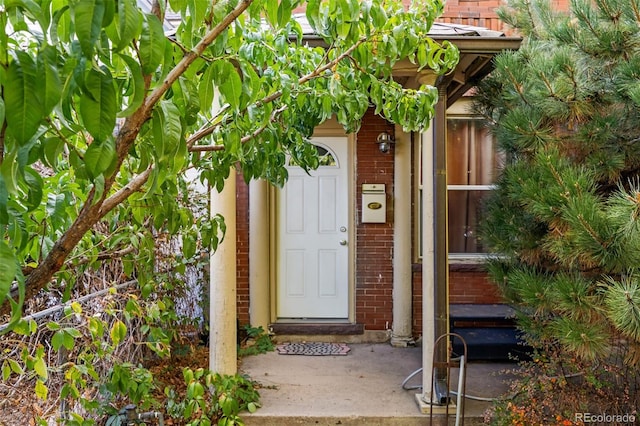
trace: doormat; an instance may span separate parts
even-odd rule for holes
[[[279,355],[298,355],[317,356],[340,355],[347,355],[350,349],[346,344],[338,343],[308,342],[304,342],[302,343],[289,343],[277,345],[276,349]]]

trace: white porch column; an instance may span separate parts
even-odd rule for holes
[[[211,258],[210,301],[210,347],[209,366],[210,370],[222,374],[232,375],[237,373],[237,354],[236,269],[236,170],[231,169],[230,175],[226,180],[222,193],[211,190],[211,214],[221,214],[224,218],[226,226],[226,233],[224,239]]]
[[[397,347],[406,347],[408,343],[412,341],[412,273],[411,267],[412,263],[411,252],[411,200],[411,135],[402,131],[401,126],[395,126],[394,166],[394,239],[393,276],[393,323],[391,339],[391,345]]]
[[[423,332],[422,337],[422,373],[423,395],[416,395],[421,406],[430,402],[432,392],[431,385],[432,381],[433,347],[436,338],[435,333],[435,248],[434,240],[435,228],[434,199],[434,186],[433,179],[434,173],[433,150],[434,144],[433,125],[427,131],[421,134],[422,188],[422,226],[421,230],[422,248],[422,310],[423,314],[422,323]]]
[[[270,305],[269,280],[269,198],[268,183],[263,180],[252,180],[249,185],[249,310],[250,322],[253,327],[261,326],[266,332],[270,321],[269,309]]]

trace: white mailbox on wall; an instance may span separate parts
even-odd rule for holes
[[[386,199],[385,184],[362,184],[362,223],[386,223]]]

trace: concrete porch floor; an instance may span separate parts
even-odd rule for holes
[[[280,355],[276,352],[243,358],[239,370],[263,386],[260,390],[262,407],[252,414],[243,413],[242,417],[247,426],[260,425],[286,426],[291,425],[397,425],[408,426],[429,424],[429,414],[423,414],[416,400],[416,394],[421,394],[421,389],[405,390],[401,386],[405,379],[422,366],[422,351],[420,347],[395,348],[387,343],[350,343],[351,352],[345,356],[310,356]],[[468,362],[467,368],[466,394],[481,397],[499,397],[507,392],[509,375],[505,371],[516,368],[518,364],[506,363]],[[466,398],[464,424],[469,425],[483,424],[483,414],[492,403]],[[422,373],[417,373],[406,386],[421,386]],[[445,425],[444,414],[434,414],[433,425]],[[453,389],[457,388],[458,372],[453,369],[451,383]],[[449,424],[455,424],[455,409],[449,416]]]

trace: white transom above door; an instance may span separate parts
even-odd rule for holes
[[[320,158],[320,166],[309,174],[297,166],[288,166],[289,177],[285,185],[278,193],[277,210],[278,214],[277,287],[277,318],[282,319],[347,319],[349,314],[349,206],[348,139],[344,137],[321,137],[310,140],[317,146]]]

